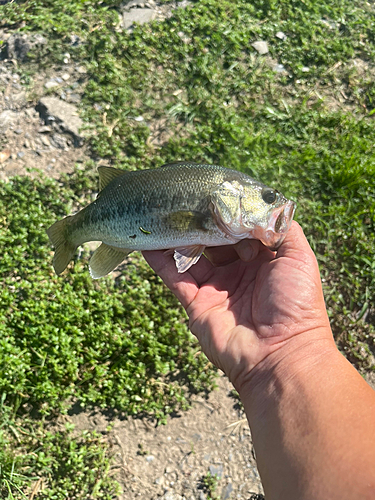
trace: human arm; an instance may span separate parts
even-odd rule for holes
[[[258,465],[267,499],[298,500],[325,498],[330,499],[375,498],[375,393],[338,351],[335,346],[326,313],[316,260],[298,224],[294,222],[276,256],[256,241],[241,242],[238,247],[240,256],[249,262],[238,260],[216,268],[207,259],[203,259],[186,273],[178,275],[172,258],[160,252],[145,252],[146,259],[181,301],[189,316],[191,331],[196,334],[208,358],[226,373],[240,394],[251,428]],[[215,259],[233,259],[232,248],[224,247],[207,252]]]

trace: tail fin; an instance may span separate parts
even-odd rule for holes
[[[71,217],[69,216],[55,223],[46,230],[47,234],[51,242],[55,248],[55,252],[53,260],[53,266],[55,271],[57,275],[60,275],[65,269],[68,265],[70,261],[73,257],[75,251],[77,247],[71,243],[69,241],[67,237],[67,222]]]

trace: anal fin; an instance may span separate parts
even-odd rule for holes
[[[114,270],[126,257],[133,250],[115,248],[105,244],[106,243],[102,243],[95,251],[92,256],[89,263],[89,267],[90,273],[93,279],[97,279],[105,276]]]
[[[174,249],[174,257],[178,273],[183,273],[187,271],[191,266],[197,263],[201,256],[205,248],[205,245],[197,245],[193,246],[178,248]]]

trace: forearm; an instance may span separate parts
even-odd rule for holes
[[[306,343],[297,338],[289,341],[287,345],[270,355],[258,365],[239,390],[250,424],[259,468],[267,500],[315,500],[319,498],[343,500],[357,498],[373,500],[375,496],[375,393],[350,364],[337,350],[332,341],[325,339]]]

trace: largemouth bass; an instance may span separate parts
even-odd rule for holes
[[[106,275],[115,269],[131,251],[154,250],[173,250],[178,272],[183,273],[199,260],[206,247],[233,244],[245,238],[258,239],[275,251],[283,240],[290,226],[296,206],[294,202],[286,199],[282,194],[240,172],[215,165],[195,164],[187,162],[178,162],[155,169],[127,172],[110,167],[99,167],[99,193],[97,199],[79,212],[55,223],[46,231],[55,249],[53,265],[57,274],[62,273],[72,259],[77,247],[88,241],[102,241],[93,254],[89,264],[91,276],[96,279]]]

